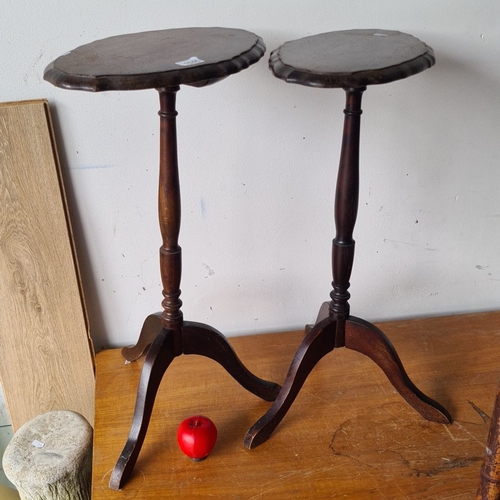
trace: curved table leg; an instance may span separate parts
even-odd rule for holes
[[[408,376],[399,357],[390,341],[381,330],[365,320],[350,316],[346,322],[345,347],[357,351],[369,357],[381,368],[389,380],[402,397],[421,415],[428,420],[449,425],[453,421],[447,410],[438,403],[421,392],[413,383]]]
[[[329,317],[330,302],[326,301],[321,306],[318,313],[316,320],[314,324],[307,324],[305,327],[305,333],[307,334],[314,326],[322,321],[328,317]]]
[[[109,487],[114,490],[121,489],[131,474],[135,465],[147,431],[157,391],[165,371],[176,356],[174,348],[174,334],[173,330],[162,329],[153,342],[148,352],[141,372],[133,420],[128,439],[111,475]]]
[[[291,364],[283,386],[276,400],[266,413],[248,430],[244,440],[244,445],[251,450],[266,441],[281,421],[292,404],[309,374],[319,361],[323,357],[334,349],[336,321],[332,318],[327,318],[319,323],[308,333],[299,347]]]
[[[137,360],[146,353],[149,347],[162,329],[161,312],[157,312],[148,316],[144,322],[137,342],[134,346],[128,347],[123,347],[121,351],[122,354],[125,359],[130,362]]]
[[[201,323],[185,321],[183,328],[183,354],[196,354],[211,358],[217,362],[241,385],[250,392],[267,401],[274,401],[278,395],[281,385],[266,381],[255,376],[245,367],[236,354],[224,335],[211,326]]]

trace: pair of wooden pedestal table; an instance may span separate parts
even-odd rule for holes
[[[182,354],[198,354],[215,360],[246,389],[266,401],[274,401],[267,412],[249,429],[244,441],[247,448],[254,448],[267,440],[289,409],[311,371],[322,357],[336,348],[345,347],[366,355],[379,365],[395,388],[412,407],[429,421],[450,424],[451,418],[446,409],[420,391],[409,378],[394,348],[382,331],[366,321],[350,315],[348,290],[354,255],[353,231],[358,209],[361,99],[367,86],[392,82],[422,72],[435,63],[433,50],[420,40],[401,32],[381,30],[353,30],[326,33],[288,42],[272,52],[269,64],[274,75],[286,82],[321,88],[343,88],[346,94],[344,127],[335,201],[335,235],[332,252],[333,278],[331,300],[321,307],[316,323],[308,331],[294,357],[282,386],[258,378],[245,367],[223,335],[211,326],[184,320],[180,301],[181,249],[178,243],[181,219],[181,207],[177,155],[176,118],[176,94],[182,85],[201,87],[215,83],[256,63],[265,54],[265,45],[260,37],[244,30],[220,28],[184,28],[123,35],[96,41],[78,48],[58,58],[46,68],[44,78],[58,87],[86,91],[109,91],[157,89],[160,100],[159,222],[161,234],[160,265],[163,288],[162,312],[150,315],[145,321],[136,346],[122,350],[126,359],[132,361],[147,352],[141,375],[132,425],[125,446],[116,463],[109,484],[112,489],[121,489],[132,473],[146,435],[157,391],[163,376],[173,359]]]

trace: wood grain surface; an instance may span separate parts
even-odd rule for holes
[[[269,61],[270,68],[275,76],[290,83],[322,88],[350,88],[387,83],[412,76],[433,66],[435,62],[433,49],[411,35],[395,31],[372,29],[354,29],[356,30],[337,31],[318,34],[286,42],[271,53]]]
[[[240,71],[257,62],[265,52],[265,45],[260,37],[246,30],[215,27],[194,27],[126,34],[101,39],[76,48],[54,60],[44,71],[44,79],[61,88],[90,91],[133,90],[173,87],[183,84],[199,87],[211,84]]]
[[[88,333],[87,323],[61,175],[51,125],[48,103],[44,100],[0,104],[0,376],[13,429],[17,430],[24,423],[45,411],[62,409],[80,412],[92,425],[94,412],[94,383],[93,352]]]
[[[269,441],[251,451],[243,447],[242,441],[246,431],[267,409],[269,404],[246,392],[213,361],[195,356],[181,356],[173,362],[161,384],[147,437],[131,479],[120,492],[107,489],[110,473],[128,435],[142,361],[125,364],[119,350],[103,351],[97,355],[96,419],[94,449],[93,500],[178,498],[259,499],[307,499],[318,498],[442,500],[474,498],[479,482],[480,471],[500,369],[500,312],[493,312],[377,324],[394,343],[410,376],[421,389],[449,409],[455,421],[451,426],[427,422],[402,400],[376,365],[361,354],[345,349],[335,350],[320,361],[308,378],[296,401]],[[256,375],[282,383],[294,353],[303,337],[303,331],[231,338],[231,343],[242,360]],[[193,463],[179,451],[175,437],[178,423],[193,414],[206,414],[218,427],[219,439],[212,453],[204,462]]]

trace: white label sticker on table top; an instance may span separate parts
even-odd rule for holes
[[[190,57],[190,58],[184,61],[177,62],[175,63],[176,65],[185,66],[189,66],[199,64],[204,62],[204,61],[194,56],[195,57]]]

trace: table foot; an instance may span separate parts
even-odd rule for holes
[[[144,322],[137,342],[134,346],[127,347],[123,347],[121,351],[122,354],[125,359],[130,362],[135,361],[145,354],[156,337],[162,329],[161,312],[157,312],[148,316]]]
[[[240,385],[250,392],[267,401],[274,401],[277,397],[281,389],[280,385],[260,379],[251,373],[243,364],[240,360],[224,335],[211,326],[201,323],[185,321],[183,325],[183,330],[182,337],[184,354],[198,354],[212,359],[219,363]]]
[[[372,324],[362,319],[350,316],[346,322],[345,345],[348,348],[364,354],[374,361],[383,371],[394,387],[407,402],[412,407],[427,420],[439,423],[448,424],[452,423],[452,418],[447,410],[438,403],[421,392],[413,383],[408,376],[399,357],[390,341],[383,332]]]
[[[174,334],[173,330],[162,329],[153,342],[148,352],[142,369],[137,396],[132,425],[126,444],[115,466],[110,479],[109,487],[114,490],[121,489],[130,476],[133,470],[146,435],[157,391],[165,371],[176,356],[174,346]]]
[[[267,440],[283,418],[294,401],[307,377],[319,360],[334,349],[336,322],[333,318],[326,318],[311,329],[304,339],[294,357],[282,388],[276,400],[263,417],[258,420],[248,431],[244,440],[244,444],[248,449],[253,449]]]

